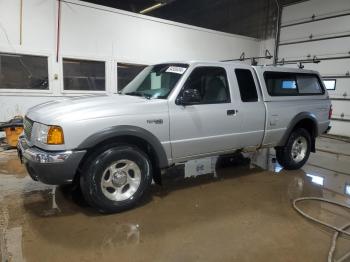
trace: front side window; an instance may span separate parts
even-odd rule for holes
[[[265,72],[264,75],[268,93],[272,96],[285,96],[308,95],[319,95],[324,94],[324,91],[318,76],[314,74],[300,73],[273,72]]]
[[[188,64],[157,64],[159,65],[150,66],[146,67],[141,73],[124,88],[120,93],[124,95],[141,96],[148,98],[166,99],[177,83],[188,68]]]
[[[196,89],[201,96],[201,100],[200,104],[226,103],[230,103],[230,98],[229,89],[226,72],[224,68],[218,67],[198,67],[193,70],[191,74],[186,81],[184,85],[184,89]]]
[[[240,92],[241,100],[244,102],[254,102],[258,101],[258,97],[256,88],[253,76],[250,70],[246,69],[235,69],[235,71],[237,79]]]
[[[63,61],[64,90],[89,91],[105,91],[105,62],[99,61],[95,61],[83,60],[64,58]]]
[[[49,90],[48,75],[48,58],[43,56],[24,55],[20,54],[14,54],[0,53],[0,89],[14,89],[37,90]]]

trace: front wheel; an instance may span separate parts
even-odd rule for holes
[[[145,194],[151,183],[152,179],[152,172],[151,163],[147,155],[142,151],[136,147],[127,145],[118,145],[107,149],[89,159],[84,166],[82,172],[80,179],[80,186],[85,199],[91,206],[104,213],[113,213],[122,211],[134,207],[141,199]]]
[[[310,153],[311,143],[311,138],[309,132],[302,128],[300,128],[293,131],[288,140],[286,145],[282,147],[276,148],[276,156],[278,161],[285,169],[289,170],[293,170],[301,168],[307,161],[309,157]]]

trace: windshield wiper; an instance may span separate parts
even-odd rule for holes
[[[133,92],[124,93],[124,95],[139,96],[143,96],[143,93],[142,93],[135,91]]]
[[[147,98],[148,99],[149,99],[153,96],[147,95],[144,93],[136,91],[134,91],[132,92],[124,93],[124,95],[138,96]]]

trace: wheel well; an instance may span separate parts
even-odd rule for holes
[[[81,173],[82,167],[87,159],[94,155],[97,155],[108,148],[112,144],[121,143],[126,144],[133,145],[137,147],[148,155],[150,159],[152,165],[153,175],[152,173],[153,178],[156,183],[161,184],[160,170],[158,157],[154,148],[148,142],[141,138],[134,136],[122,135],[124,136],[119,136],[107,139],[95,145],[87,150],[87,152],[81,161],[76,175],[73,182],[79,182],[79,178]]]
[[[310,119],[305,119],[301,120],[294,126],[293,131],[297,129],[298,128],[302,128],[306,129],[309,133],[311,137],[316,137],[316,126],[314,122]]]
[[[315,146],[315,139],[317,135],[317,127],[313,120],[307,118],[300,120],[294,127],[292,131],[293,131],[299,128],[302,128],[308,131],[311,137],[311,152],[315,152],[316,151]]]

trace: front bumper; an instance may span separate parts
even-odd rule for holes
[[[87,151],[45,151],[36,147],[30,147],[27,142],[26,138],[20,137],[17,147],[17,151],[20,159],[25,165],[28,172],[32,179],[36,181],[40,181],[46,184],[56,185],[67,184],[72,182],[82,159],[86,152]]]

